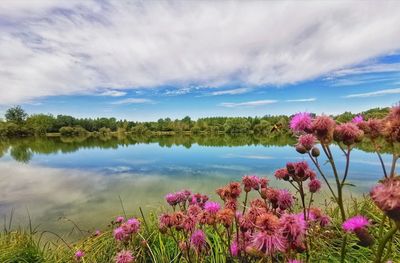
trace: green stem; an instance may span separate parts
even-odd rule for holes
[[[248,192],[246,192],[245,195],[245,199],[243,204],[244,204],[242,215],[243,213],[243,216],[246,210],[248,196]]]
[[[308,154],[310,158],[314,164],[320,174],[324,180],[330,191],[335,201],[337,202],[337,198],[336,195],[331,186],[325,175],[319,165],[317,161],[313,158],[309,152],[308,153]]]
[[[376,263],[380,263],[383,261],[381,260],[383,255],[384,249],[387,243],[397,231],[399,229],[400,225],[400,223],[397,223],[393,228],[389,230],[380,242],[378,247],[377,249],[376,258],[374,262]]]
[[[329,145],[322,145],[322,148],[325,154],[328,158],[329,162],[331,165],[334,175],[336,183],[337,191],[337,203],[338,203],[341,214],[342,221],[343,223],[346,219],[345,211],[343,202],[342,189],[341,184],[337,170],[332,154],[330,150]]]
[[[351,148],[349,147],[348,146],[347,151],[345,154],[346,158],[346,163],[344,175],[341,183],[341,188],[343,188],[345,181],[346,181],[349,169],[350,161],[350,156]]]
[[[395,169],[397,160],[399,157],[398,155],[394,154],[393,153],[392,165],[391,167],[390,178],[393,178],[395,173]]]
[[[386,214],[383,214],[381,222],[379,228],[379,233],[378,231],[379,235],[378,233],[379,241],[382,237],[383,231],[385,222],[387,217]]]
[[[345,261],[346,249],[347,239],[347,235],[344,235],[341,248],[341,261],[339,262],[344,263]]]
[[[300,192],[299,191],[303,208],[304,219],[307,223],[307,213],[306,209],[307,209],[305,202],[305,195],[303,187],[303,183],[301,182],[298,183],[298,184]],[[307,236],[305,240],[306,254],[306,262],[309,262],[309,250],[307,242]]]
[[[342,221],[343,223],[346,219],[346,216],[343,201],[343,196],[342,191],[343,185],[347,176],[349,162],[350,148],[348,148],[348,151],[346,155],[346,170],[342,182],[340,180],[336,166],[333,157],[332,153],[330,149],[329,145],[322,145],[322,148],[330,163],[334,174],[337,188],[337,202],[340,210]],[[345,262],[346,249],[347,239],[347,235],[344,235],[342,243],[341,252],[341,263]]]
[[[379,149],[374,141],[373,142],[373,146],[374,144],[375,151],[377,154],[380,161],[380,162],[384,175],[385,178],[389,177],[387,175],[386,168],[381,155],[379,151]]]

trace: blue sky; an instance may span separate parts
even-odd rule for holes
[[[298,2],[181,2],[64,1],[5,1],[0,2],[0,96],[0,115],[11,105],[21,104],[29,113],[67,114],[82,117],[114,117],[135,120],[155,120],[166,117],[181,118],[188,115],[194,118],[210,116],[262,116],[268,114],[290,114],[301,111],[332,114],[348,111],[358,112],[374,107],[392,106],[400,100],[400,3],[395,1],[339,4],[331,2],[312,3]]]

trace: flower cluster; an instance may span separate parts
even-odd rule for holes
[[[373,188],[370,193],[371,197],[377,206],[389,217],[396,221],[400,222],[400,177],[392,177],[394,178],[389,178],[380,183]]]
[[[308,186],[310,193],[314,193],[318,192],[321,187],[321,182],[317,179],[314,171],[310,169],[306,161],[300,161],[302,162],[287,163],[286,168],[281,168],[275,171],[275,177],[280,180],[284,180],[286,181],[300,183],[309,179]]]
[[[349,146],[356,143],[361,142],[362,139],[364,135],[363,131],[359,129],[357,125],[353,123],[345,123],[337,126],[336,127],[334,131],[334,137],[335,141],[340,142],[344,142],[342,143],[348,146]]]
[[[130,263],[134,262],[135,258],[132,254],[132,252],[128,250],[123,250],[119,252],[118,252],[116,256],[115,257],[115,262],[118,263]]]
[[[318,209],[312,208],[307,211],[309,216],[305,218],[303,213],[292,213],[295,197],[287,189],[277,189],[269,186],[267,178],[261,178],[254,175],[242,177],[242,182],[232,182],[216,190],[224,205],[217,202],[209,200],[203,203],[195,202],[189,202],[187,206],[181,205],[179,211],[162,214],[159,218],[159,228],[162,233],[169,235],[176,240],[176,244],[183,252],[185,256],[190,257],[194,252],[197,256],[206,255],[210,248],[207,242],[206,230],[217,231],[219,236],[228,241],[227,253],[232,257],[263,257],[296,252],[301,253],[305,252],[307,231],[318,225],[315,231],[323,231],[321,226],[326,226],[329,222],[329,218],[321,213]],[[305,178],[315,178],[315,174],[309,169],[306,163],[294,163],[294,173],[287,172],[286,167],[284,175],[301,180]],[[259,197],[247,203],[247,194],[253,190]],[[246,196],[245,201],[241,206],[240,197],[244,192]],[[193,194],[186,199],[193,200]],[[223,233],[220,232],[220,228],[224,229]],[[205,195],[196,194],[200,197]]]
[[[191,192],[187,190],[183,190],[173,193],[169,193],[165,196],[165,200],[167,201],[169,205],[174,206],[179,205],[177,204],[182,204],[189,200],[190,195],[191,197]]]
[[[396,107],[391,108],[389,115],[385,118],[384,123],[384,134],[387,139],[391,142],[395,143],[399,143],[400,141],[400,105],[394,106]]]
[[[372,118],[368,120],[356,123],[357,126],[363,131],[365,136],[370,139],[373,140],[374,140],[380,136],[382,135],[383,129],[383,123],[381,120]]]
[[[308,163],[304,161],[299,161],[301,162],[290,162],[286,164],[286,168],[282,168],[275,171],[275,177],[278,179],[282,179],[286,181],[290,181],[301,182],[305,181],[308,179],[312,180],[316,179],[316,175],[314,171],[309,167]]]
[[[135,218],[131,218],[126,221],[124,220],[117,220],[121,217],[118,217],[116,222],[120,222],[118,227],[114,229],[113,234],[115,239],[119,241],[129,241],[132,235],[137,233],[139,231],[140,227],[140,222]]]

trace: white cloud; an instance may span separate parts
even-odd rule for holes
[[[217,87],[240,83],[251,86],[264,85],[278,85],[306,80],[363,62],[373,57],[390,53],[400,48],[400,1],[378,1],[338,3],[248,1],[244,2],[211,2],[195,1],[162,2],[154,1],[136,2],[114,1],[26,1],[2,0],[0,6],[0,104],[9,104],[27,101],[46,96],[80,94],[95,94],[100,89],[124,89],[147,88],[169,85],[179,88],[192,84]]]
[[[171,96],[178,96],[187,94],[191,92],[195,88],[189,87],[184,87],[186,88],[170,89],[169,89],[162,93],[162,95]]]
[[[211,92],[210,95],[214,96],[225,95],[234,95],[243,94],[248,92],[252,90],[253,89],[247,88],[239,88],[235,89],[225,90]]]
[[[154,103],[154,101],[149,99],[141,98],[129,98],[120,100],[116,101],[110,103],[116,105],[129,104],[139,104]]]
[[[104,96],[119,97],[124,96],[128,93],[127,92],[115,90],[109,90],[105,91],[99,94],[99,95]]]
[[[286,102],[312,102],[316,101],[316,98],[305,98],[303,99],[294,99],[286,100]]]
[[[253,107],[262,106],[270,104],[277,103],[277,100],[257,100],[255,101],[250,101],[237,103],[227,102],[220,103],[219,106],[231,108],[234,107]]]
[[[361,98],[374,97],[387,95],[396,94],[400,94],[400,88],[396,88],[392,89],[388,89],[380,90],[372,92],[355,94],[351,94],[344,97],[345,98]]]
[[[336,77],[352,75],[365,74],[377,73],[392,72],[400,72],[400,63],[390,63],[388,64],[378,64],[368,65],[356,67],[347,68],[335,71],[330,74],[331,76]]]

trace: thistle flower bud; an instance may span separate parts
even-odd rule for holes
[[[286,168],[289,174],[292,175],[295,173],[295,167],[294,163],[287,163],[286,166]]]
[[[301,154],[305,154],[307,151],[307,150],[303,145],[299,144],[300,145],[297,145],[295,149],[296,149],[297,152]]]
[[[354,230],[354,232],[358,238],[359,240],[358,244],[361,246],[366,247],[368,247],[374,244],[374,240],[372,236],[371,236],[366,228],[358,228]]]
[[[311,151],[311,155],[314,157],[318,157],[320,155],[320,151],[319,148],[315,147],[313,147]]]
[[[262,199],[267,199],[267,188],[263,188],[262,190],[261,188],[260,195]]]
[[[311,193],[315,193],[319,191],[321,187],[321,182],[317,179],[312,179],[314,180],[310,180],[309,185],[308,183],[309,190]]]

